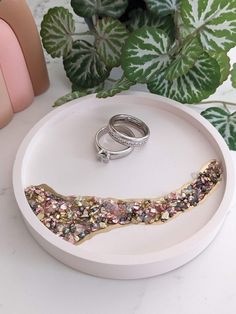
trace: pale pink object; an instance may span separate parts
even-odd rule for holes
[[[5,126],[12,118],[14,114],[10,99],[8,93],[8,92],[3,75],[0,66],[0,128]]]
[[[235,176],[232,158],[226,143],[215,128],[205,119],[191,109],[172,100],[151,93],[133,92],[102,100],[90,95],[73,101],[55,110],[38,122],[26,137],[19,150],[15,161],[13,182],[16,199],[28,228],[34,237],[44,249],[63,263],[81,271],[98,276],[121,279],[136,279],[161,274],[179,267],[188,262],[206,248],[217,234],[233,204],[235,189]],[[224,169],[224,178],[214,193],[196,208],[163,225],[154,225],[150,226],[138,225],[129,226],[100,234],[78,246],[71,245],[51,232],[33,215],[25,197],[24,188],[35,183],[46,182],[62,193],[87,195],[114,196],[121,198],[150,197],[154,195],[165,195],[167,191],[179,186],[185,181],[191,180],[189,175],[210,159],[216,159],[222,162]],[[99,127],[108,121],[110,117],[120,112],[141,117],[150,127],[151,135],[146,147],[122,159],[115,161],[107,169],[96,160],[91,139]],[[66,151],[66,155],[62,153],[62,140]]]
[[[1,44],[0,55],[0,64],[5,82],[14,112],[17,112],[22,110],[29,106],[32,102],[34,98],[34,93],[30,77],[20,45],[14,33],[10,27],[7,23],[0,19],[0,40]]]

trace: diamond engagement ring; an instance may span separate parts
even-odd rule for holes
[[[123,145],[130,147],[138,147],[144,145],[147,141],[150,135],[150,131],[147,125],[141,120],[133,116],[126,114],[120,114],[113,116],[109,121],[108,128],[108,132],[111,137],[117,142]],[[137,130],[141,135],[142,136],[138,136],[127,134],[127,132],[123,132],[120,128],[122,126],[123,128],[124,124],[126,126],[130,126]]]
[[[112,150],[108,149],[101,145],[100,140],[104,135],[108,134],[108,127],[106,126],[107,127],[103,127],[96,133],[95,138],[95,144],[97,151],[98,151],[97,156],[99,160],[108,163],[110,159],[111,160],[121,158],[126,156],[132,152],[134,148],[135,147],[128,146],[124,146],[124,148],[120,150]],[[117,128],[123,134],[127,134],[127,136],[135,136],[133,132],[127,127],[118,125]]]

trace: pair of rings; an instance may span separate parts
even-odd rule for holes
[[[141,120],[133,116],[126,114],[119,114],[112,117],[109,121],[108,125],[102,128],[96,133],[95,140],[95,145],[98,152],[97,155],[98,159],[104,162],[109,162],[109,160],[120,158],[124,157],[131,153],[135,147],[139,147],[143,145],[147,142],[150,135],[150,131],[148,126]],[[108,149],[103,146],[100,141],[102,137],[108,133],[112,139],[116,142],[124,146],[121,150],[114,150]],[[131,130],[134,129],[139,133],[137,137],[135,133]]]

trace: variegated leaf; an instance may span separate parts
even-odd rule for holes
[[[84,91],[76,91],[69,93],[63,96],[56,100],[53,106],[54,107],[58,107],[68,102],[73,100],[87,95],[88,94]]]
[[[120,80],[116,81],[114,84],[110,89],[98,92],[97,95],[98,98],[104,98],[113,96],[121,92],[129,89],[134,83],[129,81],[125,76],[122,76]]]
[[[231,77],[232,85],[235,89],[236,87],[236,63],[235,65],[234,63],[233,68],[231,71]]]
[[[172,17],[170,15],[168,16],[163,17],[146,10],[145,11],[140,8],[130,12],[129,17],[130,18],[127,23],[128,29],[132,32],[144,26],[154,26],[163,30],[168,34],[171,39],[174,39],[174,25]]]
[[[83,17],[91,17],[94,15],[105,16],[103,15],[110,16],[116,18],[120,17],[125,11],[127,7],[128,3],[128,0],[75,0],[71,0],[71,5],[76,14]]]
[[[68,55],[64,59],[64,67],[67,75],[71,82],[81,87],[86,88],[93,87],[104,81],[109,75],[109,71],[104,62],[100,58],[95,48],[89,43],[85,41],[76,41],[73,45],[72,49]]]
[[[193,38],[191,41],[186,43],[176,58],[170,65],[167,69],[165,73],[165,78],[172,81],[185,74],[192,68],[199,57],[203,52],[203,50],[198,38]]]
[[[180,0],[145,0],[146,3],[149,10],[155,14],[166,15],[170,14],[178,10]]]
[[[236,0],[182,0],[181,3],[181,13],[184,24],[195,27],[195,32],[199,33],[201,42],[204,48],[209,51],[217,51],[222,50],[227,51],[231,48],[236,44]]]
[[[172,81],[166,80],[165,77],[165,71],[162,72],[156,75],[156,78],[152,82],[148,83],[148,87],[151,92],[157,94],[179,101],[183,103],[198,103],[203,99],[209,97],[213,93],[219,85],[220,79],[220,71],[219,66],[215,59],[211,58],[207,53],[203,53],[196,62],[193,68],[192,68],[184,75]]]
[[[118,20],[114,19],[110,17],[106,17],[99,20],[95,28],[97,33],[96,41],[96,45],[97,51],[107,66],[112,68],[120,65],[121,51],[124,44],[128,36],[128,32],[125,26]]]
[[[235,112],[231,114],[224,110],[220,108],[216,107],[212,107],[202,112],[201,115],[207,119],[212,125],[216,127],[216,128],[225,140],[228,145],[230,149],[236,151],[236,112]]]
[[[223,52],[210,52],[209,55],[216,60],[220,67],[221,78],[220,79],[220,84],[222,84],[228,77],[230,73],[230,59],[227,55],[227,53]]]
[[[195,32],[195,30],[192,26],[188,26],[184,24],[179,24],[179,31],[181,40],[184,41],[184,38],[185,40],[188,35],[192,36],[190,34]]]
[[[86,92],[88,94],[96,93],[102,90],[103,90],[104,86],[104,82],[103,82],[98,85],[93,87],[87,88],[85,89],[79,86],[74,83],[72,83],[72,92],[78,91],[82,92]]]
[[[64,56],[68,54],[72,47],[73,42],[72,35],[75,30],[75,25],[73,17],[71,13],[66,9],[62,7],[55,7],[48,10],[47,14],[45,14],[43,20],[41,24],[41,30],[40,34],[42,38],[43,45],[46,50],[53,58],[58,57]]]
[[[70,101],[87,95],[99,92],[100,91],[104,88],[104,83],[99,84],[99,85],[92,88],[83,89],[81,88],[76,87],[73,83],[72,88],[72,92],[65,95],[56,100],[53,107],[57,107],[62,105]]]
[[[170,63],[170,57],[168,53],[170,46],[170,41],[166,33],[161,30],[154,27],[144,27],[139,29],[131,34],[124,47],[122,55],[122,67],[124,71],[126,77],[131,81],[143,83],[149,82],[155,75],[167,67]]]

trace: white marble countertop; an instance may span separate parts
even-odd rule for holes
[[[16,115],[9,125],[0,130],[0,214],[0,310],[0,314],[24,314],[28,313],[39,314],[60,314],[69,313],[92,314],[168,314],[173,313],[190,314],[235,314],[236,308],[236,208],[232,209],[226,220],[222,229],[211,245],[199,256],[191,262],[180,268],[164,275],[148,279],[130,281],[108,280],[94,277],[80,273],[62,264],[49,255],[36,243],[27,230],[15,200],[12,187],[12,168],[17,148],[24,137],[34,124],[52,109],[52,104],[55,99],[69,91],[69,84],[66,79],[60,62],[53,62],[48,58],[48,66],[51,82],[51,87],[48,92],[36,98],[33,104],[26,110]],[[30,0],[29,3],[39,24],[42,14],[50,6],[58,5],[70,2],[60,0],[40,1]],[[211,99],[218,99],[235,100],[236,92],[227,81]],[[236,60],[236,49],[230,53],[232,59]],[[236,164],[236,153],[232,152],[232,156]]]

